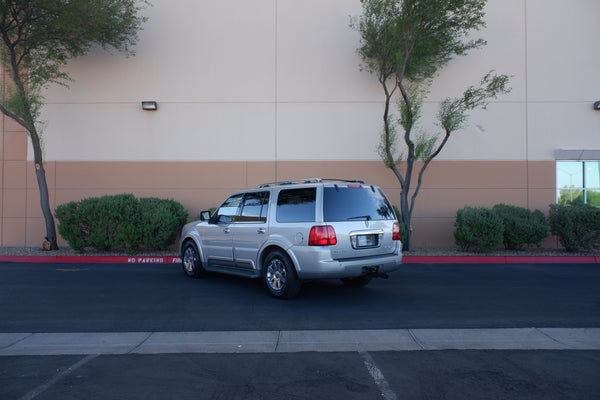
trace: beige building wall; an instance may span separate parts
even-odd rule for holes
[[[399,184],[377,156],[383,95],[375,77],[359,69],[359,35],[349,28],[350,17],[361,14],[360,0],[261,0],[249,1],[179,0],[176,7],[168,0],[154,0],[134,58],[97,51],[70,63],[67,69],[74,81],[69,88],[49,87],[43,113],[46,168],[52,207],[65,202],[102,194],[130,192],[140,196],[170,197],[180,201],[194,217],[200,210],[218,205],[230,192],[268,181],[310,177],[358,178],[382,186],[394,204],[399,204]],[[450,62],[438,75],[426,100],[421,130],[440,132],[433,120],[439,102],[447,96],[457,96],[491,69],[511,75],[512,92],[471,115],[468,126],[454,136],[426,173],[413,218],[415,246],[451,245],[455,211],[465,205],[488,206],[502,202],[545,211],[556,200],[555,155],[556,149],[600,149],[600,111],[591,110],[594,101],[600,100],[600,60],[596,40],[600,35],[600,3],[596,0],[488,0],[486,28],[479,33],[489,45]],[[39,246],[45,234],[29,147],[21,127],[2,117],[2,208],[1,246]],[[158,101],[158,111],[150,112],[141,110],[141,100]]]

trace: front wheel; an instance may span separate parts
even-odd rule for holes
[[[188,277],[197,278],[204,276],[206,272],[202,265],[197,247],[193,242],[187,242],[184,246],[182,253],[182,266],[184,271]]]
[[[288,256],[283,252],[279,250],[275,250],[268,254],[263,263],[263,280],[271,295],[277,298],[291,298],[296,296],[299,292],[301,288],[301,282],[298,277],[292,262]]]

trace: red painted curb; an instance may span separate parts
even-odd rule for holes
[[[117,263],[140,264],[177,264],[181,263],[181,259],[177,256],[91,256],[0,256],[0,262],[34,263]]]
[[[501,256],[403,256],[403,263],[474,263],[505,263],[507,257]]]
[[[547,263],[600,263],[600,257],[594,256],[403,256],[403,263],[407,264],[414,263],[488,263],[502,264]]]
[[[403,263],[408,264],[451,263],[511,264],[526,263],[600,263],[600,256],[403,256]],[[0,262],[33,263],[112,263],[135,264],[177,264],[181,263],[181,259],[177,256],[0,256]]]
[[[600,257],[590,256],[542,256],[538,257],[534,256],[507,256],[507,263],[600,263]]]

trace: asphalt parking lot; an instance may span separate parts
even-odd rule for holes
[[[0,357],[0,398],[5,399],[236,399],[435,399],[593,399],[600,397],[600,351],[515,351],[449,350],[445,351],[360,352],[255,354],[181,354],[82,356]]]
[[[72,265],[0,264],[0,399],[188,399],[467,399],[600,399],[600,270],[597,265],[406,265],[406,269],[359,291],[349,289],[332,281],[307,284],[298,300],[280,301],[270,298],[257,281],[216,276],[200,280],[185,279],[178,267],[171,265]]]
[[[259,280],[216,275],[203,279],[186,279],[179,265],[149,264],[28,264],[0,263],[0,332],[171,332],[389,329],[430,328],[434,329],[559,327],[566,328],[600,327],[600,269],[597,264],[523,264],[511,265],[481,264],[406,264],[403,270],[390,275],[389,280],[377,279],[365,288],[358,290],[341,285],[339,281],[319,281],[306,284],[299,297],[290,301],[277,301],[269,296]]]

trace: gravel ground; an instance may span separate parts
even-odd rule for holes
[[[4,255],[9,256],[127,256],[132,254],[128,254],[124,251],[113,250],[109,251],[103,251],[96,249],[87,249],[83,252],[77,252],[65,245],[60,247],[58,251],[47,251],[37,247],[0,247],[0,256]],[[159,256],[178,256],[177,249],[174,247],[162,251],[156,250],[145,250],[141,249],[137,251],[136,255]]]
[[[569,253],[561,249],[549,248],[531,248],[519,251],[509,251],[500,249],[490,253],[475,253],[463,252],[457,247],[415,247],[411,252],[404,251],[403,254],[409,256],[479,256],[483,255],[490,256],[600,256],[600,250],[585,252]],[[45,251],[37,247],[0,247],[0,255],[19,256],[82,256],[124,256],[129,255],[122,251],[100,251],[96,249],[87,249],[82,253],[76,252],[66,245],[61,247],[58,251]],[[149,250],[139,249],[137,255],[158,256],[178,256],[177,249],[175,245],[163,251]]]

